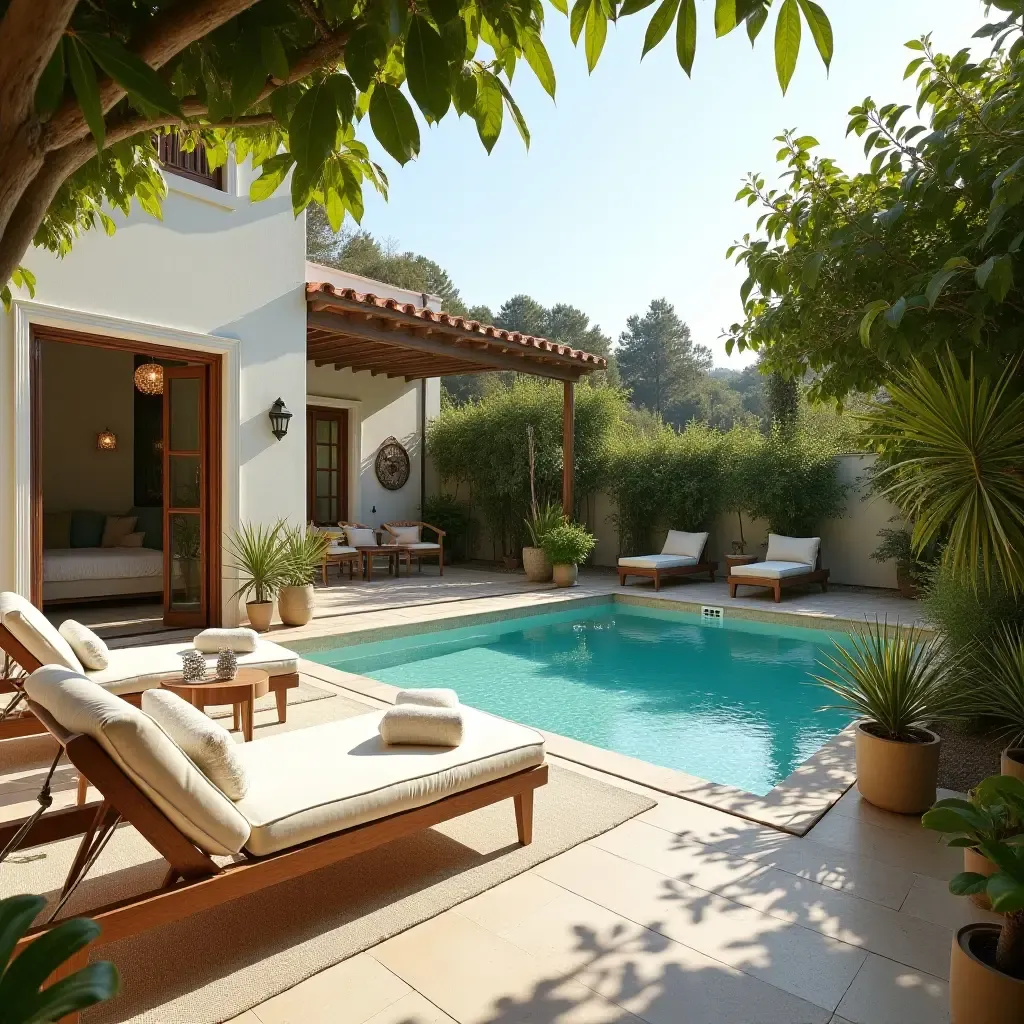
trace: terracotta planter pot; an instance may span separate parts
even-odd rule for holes
[[[953,940],[949,981],[950,1013],[951,1024],[1020,1024],[1024,1005],[1024,980],[1012,978],[989,964],[994,962],[994,952],[1000,929],[998,925],[984,923],[967,925],[959,930]]]
[[[1024,747],[1008,747],[1002,751],[1001,758],[1001,774],[1015,777],[1024,781]]]
[[[574,564],[553,565],[553,580],[558,587],[571,587],[577,585],[578,577],[578,567]]]
[[[868,723],[859,722],[855,731],[857,783],[861,795],[871,803],[883,809],[902,814],[921,814],[932,806],[936,798],[940,737],[926,729],[915,730],[923,737],[921,742],[894,741],[874,735],[868,728]]]
[[[503,555],[501,559],[503,566],[506,570],[513,571],[517,570],[519,567],[519,558],[513,555]]]
[[[522,560],[527,578],[533,582],[546,582],[552,580],[552,566],[544,552],[543,548],[527,546],[522,550]]]
[[[304,586],[283,586],[278,595],[278,608],[283,623],[289,626],[301,626],[307,624],[313,616],[314,604],[314,588],[312,584]]]
[[[905,599],[917,599],[920,595],[920,586],[917,582],[910,574],[909,570],[898,566],[897,569],[897,584],[901,597]]]
[[[964,871],[981,874],[987,877],[993,874],[997,869],[995,864],[977,850],[964,847]],[[991,911],[991,902],[985,893],[978,893],[970,896],[970,901],[982,910]]]
[[[267,632],[270,628],[273,611],[273,601],[267,602],[250,602],[246,604],[246,608],[249,622],[252,628],[258,632]]]

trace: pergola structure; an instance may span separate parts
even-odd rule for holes
[[[582,376],[607,367],[607,359],[538,337],[511,332],[460,317],[326,283],[307,282],[307,358],[319,366],[330,365],[410,380],[441,376],[509,370],[563,381],[563,508],[570,515],[574,499],[574,385]]]

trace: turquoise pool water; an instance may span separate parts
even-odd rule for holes
[[[455,689],[463,702],[511,719],[758,795],[765,794],[850,721],[843,713],[818,711],[831,695],[809,680],[819,658],[847,635],[726,618],[722,625],[703,624],[699,616],[634,606],[607,604],[567,612],[508,620],[307,654],[311,660],[403,687],[448,686]]]

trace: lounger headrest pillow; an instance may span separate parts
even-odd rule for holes
[[[86,670],[101,671],[107,668],[109,663],[109,649],[103,640],[94,632],[84,625],[72,619],[67,619],[60,625],[59,634],[67,641]]]
[[[692,557],[699,560],[702,554],[708,538],[708,533],[690,533],[682,531],[670,530],[667,537],[661,553],[667,555]]]
[[[386,745],[407,745],[452,747],[462,743],[464,727],[462,711],[458,708],[428,706],[413,704],[401,704],[390,708],[381,718],[378,729],[381,737]]]
[[[442,707],[455,708],[459,707],[459,699],[455,690],[448,688],[414,688],[400,691],[395,700],[395,705],[409,704],[433,707]]]
[[[193,642],[196,650],[204,653],[215,654],[226,648],[236,653],[251,653],[255,651],[258,643],[258,636],[254,629],[243,627],[234,628],[207,628],[197,634]]]
[[[49,621],[41,611],[24,598],[14,592],[2,592],[0,596],[0,622],[42,665],[57,665],[79,672],[85,670],[67,641]]]
[[[30,699],[42,707],[69,733],[89,735],[183,834],[207,853],[224,855],[238,853],[249,838],[250,825],[229,799],[214,786],[158,724],[139,709],[76,672],[57,666],[46,666],[33,672],[23,684]]]
[[[820,544],[820,538],[816,537],[808,538],[797,538],[769,533],[768,540],[768,547],[765,561],[791,562],[808,565],[812,568],[816,566]]]

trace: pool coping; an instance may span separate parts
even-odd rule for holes
[[[758,796],[729,785],[717,783],[540,729],[550,754],[644,786],[798,836],[804,836],[856,781],[853,724],[838,733],[764,796]],[[299,655],[340,647],[516,618],[525,618],[552,612],[551,605],[579,607],[622,604],[701,614],[701,603],[614,593],[580,596],[567,595],[565,599],[494,610],[400,622],[390,625],[298,638],[288,645]],[[302,658],[299,666],[302,673],[386,704],[394,704],[399,687]],[[840,632],[861,626],[861,622],[829,616],[738,608],[730,610],[730,617]]]

